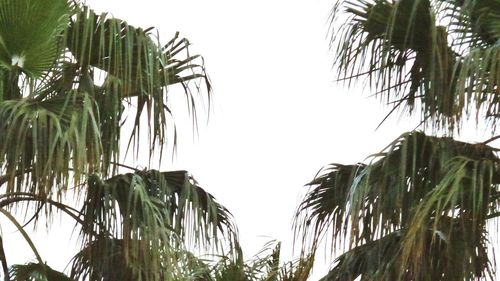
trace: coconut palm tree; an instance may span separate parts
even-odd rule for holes
[[[231,214],[208,193],[185,171],[132,170],[121,175],[120,141],[124,136],[123,127],[128,121],[132,128],[129,138],[129,145],[137,155],[144,146],[150,156],[157,151],[161,153],[168,143],[175,145],[175,130],[168,101],[169,90],[176,85],[185,93],[190,111],[195,114],[195,105],[200,101],[194,94],[211,92],[210,85],[200,57],[189,53],[189,42],[176,35],[163,45],[152,28],[141,29],[104,13],[98,14],[88,7],[75,1],[63,0],[0,0],[0,212],[17,227],[34,251],[37,260],[25,264],[11,265],[3,247],[4,237],[0,237],[0,260],[5,280],[90,280],[94,281],[129,280],[157,281],[162,280],[192,280],[200,271],[200,263],[187,249],[191,247],[219,252],[225,241],[237,241],[237,232]],[[50,217],[59,212],[76,221],[82,247],[71,262],[71,272],[65,274],[54,270],[46,264],[25,230],[25,226],[46,216],[50,227]],[[26,222],[19,221],[16,217],[20,212],[27,218]],[[141,132],[150,135],[146,140],[139,136]]]
[[[489,223],[499,216],[500,174],[500,161],[497,148],[491,146],[494,137],[481,143],[464,143],[450,137],[460,129],[464,120],[471,119],[478,124],[487,124],[494,134],[499,117],[500,45],[500,0],[352,0],[336,2],[332,18],[332,47],[335,51],[339,79],[349,85],[363,78],[367,87],[393,108],[388,115],[396,111],[420,116],[422,129],[430,128],[434,136],[418,131],[403,134],[380,152],[368,157],[365,162],[350,165],[332,164],[326,167],[308,184],[311,188],[298,208],[295,224],[297,238],[308,248],[316,249],[321,242],[326,240],[336,252],[340,251],[324,281],[383,280],[495,280],[495,267],[492,251]]]

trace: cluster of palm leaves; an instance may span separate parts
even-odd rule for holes
[[[255,256],[248,260],[244,260],[242,251],[238,244],[234,246],[232,254],[223,256],[210,267],[208,267],[207,279],[199,279],[205,281],[306,281],[312,271],[314,260],[314,255],[308,255],[298,259],[283,264],[280,259],[281,248],[281,244],[274,241],[269,241]]]
[[[196,105],[210,97],[211,87],[200,56],[189,54],[189,42],[176,34],[167,44],[161,44],[154,28],[140,29],[107,14],[98,14],[87,6],[74,1],[62,0],[0,0],[0,213],[17,228],[31,248],[36,259],[22,264],[10,264],[3,246],[5,236],[0,235],[0,260],[4,281],[59,281],[72,280],[105,281],[127,280],[143,281],[301,281],[306,279],[312,268],[312,256],[282,265],[279,259],[280,247],[270,243],[253,259],[245,261],[239,244],[237,229],[230,212],[200,186],[187,171],[161,171],[150,169],[136,169],[120,163],[120,142],[125,133],[124,126],[126,120],[133,121],[127,149],[132,148],[134,154],[152,155],[159,150],[160,159],[166,147],[176,146],[176,132],[168,99],[171,86],[179,85],[180,92],[185,94],[189,111],[196,117]],[[75,221],[81,247],[70,262],[69,272],[59,272],[48,266],[25,228],[45,218],[47,227],[52,227],[50,218],[59,213]],[[146,146],[140,135],[145,133],[149,136]],[[25,217],[25,221],[17,220],[19,213]]]
[[[337,257],[323,281],[384,280],[495,280],[495,266],[491,238],[498,235],[491,225],[500,213],[500,161],[497,148],[490,146],[498,137],[479,143],[460,142],[450,137],[461,128],[464,120],[472,119],[478,124],[487,125],[494,134],[499,119],[500,59],[500,0],[347,0],[337,1],[332,18],[333,34],[331,44],[336,53],[335,64],[338,68],[338,78],[349,85],[359,80],[392,108],[388,115],[398,112],[420,116],[422,127],[431,129],[435,136],[427,135],[420,131],[405,133],[380,152],[368,157],[365,162],[350,165],[332,164],[323,169],[315,179],[308,184],[311,188],[298,208],[295,224],[297,238],[303,242],[305,248],[316,250],[321,243],[328,243]]]
[[[145,147],[148,154],[167,145],[167,140],[175,145],[175,126],[172,122],[168,98],[169,87],[177,84],[186,96],[190,110],[194,111],[197,100],[194,95],[205,91],[210,96],[210,85],[200,57],[188,54],[189,41],[175,36],[162,46],[154,29],[141,29],[106,14],[98,14],[88,7],[77,2],[64,0],[0,0],[0,188],[0,212],[17,227],[34,251],[36,260],[26,264],[10,265],[0,238],[0,260],[5,280],[148,280],[197,280],[204,263],[189,252],[187,248],[221,252],[226,242],[237,243],[237,232],[231,214],[208,193],[185,171],[164,172],[132,169],[130,173],[119,174],[120,145],[125,117],[134,122],[129,144],[138,154],[140,146],[141,119],[147,118],[148,143]],[[44,215],[49,218],[58,212],[67,215],[76,222],[82,246],[71,262],[71,271],[66,274],[51,269],[45,262],[24,228]],[[18,221],[15,215],[20,212],[28,218],[26,223]]]

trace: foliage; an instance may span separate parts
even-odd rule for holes
[[[500,178],[498,148],[487,145],[498,137],[479,143],[467,143],[455,140],[451,136],[460,131],[464,121],[473,116],[476,124],[487,123],[494,133],[498,119],[499,78],[500,2],[496,0],[474,1],[432,0],[352,0],[337,2],[332,15],[332,41],[339,80],[349,85],[363,78],[367,87],[392,107],[388,116],[397,111],[420,115],[423,127],[445,136],[432,136],[419,131],[405,133],[380,152],[368,157],[366,162],[352,165],[332,164],[321,171],[315,179],[308,184],[311,188],[298,208],[295,223],[296,237],[302,241],[305,248],[316,249],[322,241],[330,241],[333,251],[344,251],[336,258],[331,271],[321,280],[495,280],[495,271],[488,231],[488,223],[499,215],[498,202]]]
[[[128,142],[136,154],[145,147],[150,156],[157,151],[161,154],[167,145],[176,146],[175,126],[171,118],[172,111],[168,102],[169,89],[177,84],[187,97],[188,110],[196,117],[196,106],[200,101],[195,95],[210,99],[211,87],[200,56],[189,54],[189,42],[176,34],[167,44],[161,45],[155,30],[138,28],[104,13],[99,15],[83,4],[66,0],[1,0],[0,5],[0,186],[0,210],[20,231],[36,255],[37,262],[10,266],[0,238],[0,258],[5,280],[148,280],[192,280],[203,265],[187,248],[220,252],[227,241],[237,243],[237,230],[230,212],[205,190],[185,171],[162,172],[155,170],[137,170],[119,175],[120,144],[125,120],[131,120],[133,129]],[[42,258],[24,228],[33,221],[37,222],[44,213],[49,220],[57,212],[65,213],[77,223],[83,248],[71,260],[71,272],[69,276],[51,269]],[[144,132],[144,118],[147,118],[148,144],[144,146],[139,134]],[[14,214],[20,211],[29,219],[23,223],[17,221]]]
[[[207,279],[206,281],[212,280],[217,281],[231,281],[235,280],[242,281],[306,281],[311,272],[314,260],[314,255],[309,255],[296,260],[285,263],[280,262],[281,243],[276,243],[272,241],[264,245],[263,249],[251,259],[247,261],[243,261],[243,254],[239,245],[235,245],[234,250],[236,252],[229,256],[225,256],[216,263],[211,272],[212,279]]]
[[[312,267],[312,257],[280,265],[280,244],[271,250],[271,243],[253,260],[245,263],[238,240],[238,232],[231,213],[197,183],[187,171],[161,171],[150,169],[140,170],[121,164],[120,144],[123,136],[128,137],[128,147],[136,156],[145,149],[150,161],[156,152],[162,158],[167,147],[176,146],[176,131],[168,98],[170,89],[177,85],[185,95],[189,111],[196,122],[196,105],[211,97],[211,86],[200,56],[190,54],[188,40],[180,38],[178,33],[163,46],[153,28],[141,29],[105,13],[98,14],[87,6],[71,0],[0,0],[0,212],[18,229],[36,256],[36,261],[10,265],[3,247],[3,238],[0,234],[0,261],[5,281],[58,281],[77,280],[100,281],[132,280],[137,281],[201,281],[224,280],[305,281]],[[58,272],[47,265],[25,229],[31,223],[47,217],[47,227],[51,227],[51,218],[59,211],[75,221],[81,247],[70,262],[70,273]],[[190,251],[207,253],[207,259],[201,259]],[[124,127],[127,121],[131,123],[131,133],[127,136]],[[15,216],[20,213],[26,217],[25,221],[18,221]],[[146,145],[140,136],[146,132],[148,136]],[[123,167],[132,171],[123,174]]]

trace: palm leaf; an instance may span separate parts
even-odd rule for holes
[[[70,6],[67,0],[2,0],[0,3],[0,64],[4,67],[10,69],[17,66],[24,72],[30,76],[37,77],[50,69],[54,63],[61,50],[59,43],[63,31],[67,26],[69,22]]]
[[[94,176],[89,181],[89,188],[84,207],[82,211],[86,224],[90,229],[83,229],[84,233],[104,233],[113,232],[117,235],[122,234],[127,238],[134,233],[141,236],[129,237],[133,239],[160,239],[164,238],[163,242],[168,244],[170,236],[174,233],[189,244],[200,245],[207,245],[213,243],[218,246],[223,235],[231,241],[237,237],[237,231],[229,211],[217,202],[214,197],[198,186],[186,171],[162,172],[151,170],[115,176],[104,181]]]
[[[431,270],[423,266],[426,262],[453,261],[451,267],[437,266],[432,270],[444,270],[434,276],[450,275],[456,265],[463,269],[456,280],[475,280],[478,276],[489,275],[490,266],[485,252],[475,252],[471,249],[486,249],[486,220],[498,212],[498,187],[500,179],[496,150],[484,144],[472,144],[456,141],[450,138],[430,137],[418,132],[412,132],[403,135],[380,153],[373,155],[370,163],[347,166],[336,164],[310,183],[313,187],[299,207],[296,217],[296,233],[303,236],[304,246],[315,248],[325,236],[333,241],[333,249],[345,246],[356,251],[357,247],[366,247],[373,241],[398,234],[397,255],[399,259],[394,267],[409,271],[415,280],[420,280]],[[355,278],[361,274],[366,274],[366,280],[388,280],[374,277],[386,272],[384,268],[365,269],[351,276]],[[350,280],[350,272],[359,265],[352,264],[345,268],[336,270],[347,275],[337,280]],[[439,258],[427,250],[435,246],[439,248]],[[391,262],[382,260],[380,266],[389,266]],[[464,252],[458,254],[454,248],[461,248]],[[435,242],[438,235],[443,243]],[[451,279],[430,279],[435,280],[455,280]]]
[[[336,259],[334,268],[324,277],[320,281],[353,281],[362,275],[362,280],[397,280],[400,270],[397,257],[401,240],[401,233],[397,231],[382,238],[357,247],[343,254]]]
[[[82,175],[94,170],[100,170],[101,152],[101,141],[92,99],[87,95],[76,92],[71,92],[61,96],[55,96],[40,102],[30,99],[11,100],[0,103],[0,127],[3,132],[0,136],[0,172],[8,178],[7,192],[29,191],[41,196],[54,195],[59,195],[68,188],[70,178],[76,186],[83,180]]]
[[[126,241],[122,239],[99,237],[99,238],[87,244],[72,260],[72,265],[71,276],[73,280],[100,280],[104,281],[125,280],[169,280],[182,281],[186,280],[201,281],[211,281],[209,273],[209,266],[202,260],[196,257],[191,253],[182,248],[171,248],[168,244],[158,248],[155,243],[135,240],[136,241]],[[143,255],[139,252],[131,253],[130,248],[144,249],[150,255]],[[121,270],[109,270],[118,268]],[[156,253],[160,253],[159,257]],[[158,257],[157,261],[154,257]]]
[[[118,146],[116,140],[118,136],[114,131],[120,124],[123,111],[122,104],[123,100],[131,104],[133,98],[137,109],[135,114],[133,131],[130,140],[136,142],[137,151],[139,144],[136,138],[140,131],[140,118],[145,110],[150,122],[148,126],[151,133],[150,151],[153,151],[156,144],[162,145],[166,143],[167,135],[166,131],[171,111],[167,103],[167,86],[178,84],[182,85],[189,109],[196,116],[196,100],[192,93],[189,85],[190,81],[204,81],[209,95],[211,87],[203,66],[202,59],[197,55],[190,55],[188,50],[189,42],[185,39],[179,39],[178,34],[165,45],[161,46],[156,36],[151,33],[151,28],[146,30],[129,25],[125,21],[110,17],[106,14],[98,15],[86,6],[81,6],[67,33],[67,45],[80,68],[82,73],[87,73],[84,80],[90,82],[86,88],[96,92],[98,103],[102,106],[103,124],[109,137],[112,150],[116,150]],[[97,79],[104,80],[103,84],[98,86],[93,82]],[[200,85],[196,84],[196,91],[201,91]],[[93,69],[100,70],[99,74],[93,73]]]
[[[470,236],[456,229],[451,234],[447,226],[443,225],[444,228],[435,231],[427,230],[419,239],[424,246],[418,264],[406,267],[404,260],[401,256],[401,246],[404,241],[404,230],[397,231],[378,239],[357,247],[343,254],[336,259],[334,268],[320,281],[346,281],[363,280],[369,281],[381,280],[485,280],[495,280],[493,274],[494,270],[493,265],[489,263],[487,252],[487,240],[482,236],[480,242],[469,240]]]
[[[121,239],[113,239],[101,237],[85,245],[87,246],[74,257],[71,273],[71,278],[75,280],[109,281],[116,280],[172,280],[173,269],[179,261],[173,260],[167,260],[172,256],[172,250],[164,247],[159,248],[156,243],[151,244],[144,241],[130,241],[126,242]],[[142,248],[142,251],[131,252],[132,248],[137,249]],[[141,253],[147,253],[142,256]],[[120,269],[118,270],[109,270],[111,269]]]
[[[363,76],[367,76],[369,86],[376,90],[377,94],[382,95],[382,99],[392,104],[397,108],[402,105],[408,107],[408,112],[412,113],[418,101],[422,106],[423,118],[431,117],[435,120],[442,121],[442,125],[453,124],[457,113],[454,107],[456,102],[455,87],[452,77],[454,73],[457,56],[455,52],[450,48],[447,40],[448,34],[445,28],[436,25],[431,4],[429,0],[421,0],[413,1],[407,0],[395,1],[379,0],[377,1],[361,1],[357,4],[347,1],[346,10],[352,17],[342,30],[338,42],[336,64],[339,68],[338,74],[340,79],[353,80]]]
[[[17,281],[71,281],[71,279],[62,273],[54,270],[48,266],[44,264],[36,263],[31,263],[24,265],[13,265],[10,271],[10,280]]]
[[[496,113],[491,113],[493,107],[497,108],[496,95],[498,80],[496,66],[498,62],[497,52],[492,52],[496,47],[499,32],[500,15],[497,11],[500,4],[497,0],[482,1],[372,0],[374,1],[339,1],[333,21],[340,16],[335,15],[345,10],[349,19],[332,33],[332,44],[336,45],[336,54],[335,65],[339,67],[338,77],[349,84],[365,76],[367,85],[384,101],[393,107],[390,113],[400,110],[412,114],[420,112],[422,120],[437,128],[452,130],[460,125],[460,120],[469,117],[472,111],[476,113],[477,118],[491,117],[492,123],[496,123]],[[480,54],[485,55],[487,59],[483,61]],[[414,110],[416,106],[421,107],[419,111]]]

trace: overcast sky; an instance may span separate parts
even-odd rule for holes
[[[388,111],[375,99],[355,88],[349,90],[334,83],[333,54],[329,52],[328,17],[334,1],[320,0],[258,0],[248,1],[226,0],[140,0],[95,0],[86,2],[99,11],[108,11],[136,26],[145,27],[154,26],[159,29],[162,41],[166,43],[177,30],[192,42],[192,53],[202,54],[214,88],[214,102],[208,123],[202,110],[199,133],[193,136],[191,124],[181,102],[173,108],[180,135],[176,159],[165,157],[163,169],[184,169],[190,171],[204,188],[210,192],[233,213],[239,228],[244,252],[250,257],[270,238],[284,241],[283,250],[289,254],[292,246],[291,221],[305,183],[309,182],[321,167],[330,163],[353,163],[362,161],[369,155],[379,151],[392,140],[404,132],[413,129],[417,123],[405,119],[391,118],[376,132],[376,127]],[[72,252],[57,254],[56,247],[71,248],[62,237],[71,233],[68,229],[53,230],[48,237],[39,239],[42,257],[64,267]],[[323,264],[315,271],[313,281],[327,272]],[[143,167],[148,163],[134,163]]]

